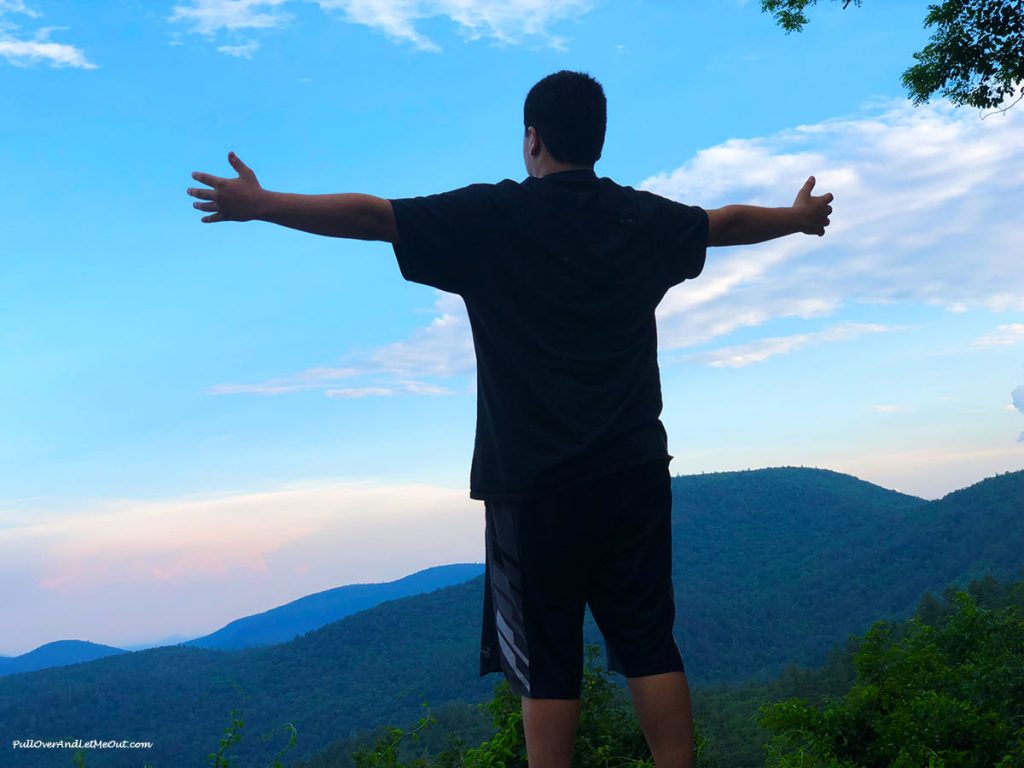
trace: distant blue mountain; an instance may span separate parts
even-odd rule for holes
[[[89,661],[126,652],[124,649],[80,640],[59,640],[42,645],[33,650],[19,656],[11,657],[0,657],[0,675],[5,675],[31,671]]]
[[[261,613],[235,620],[211,634],[180,643],[178,645],[227,650],[264,646],[290,641],[300,635],[360,611],[368,609],[386,601],[430,592],[467,581],[482,574],[484,570],[483,563],[466,563],[431,567],[390,582],[352,584],[315,593]]]
[[[48,643],[19,656],[0,656],[0,676],[90,661],[119,653],[175,644],[213,649],[234,650],[286,642],[311,630],[390,600],[431,592],[472,579],[483,573],[484,565],[479,562],[431,567],[390,582],[352,584],[315,593],[261,613],[235,620],[212,634],[178,643],[166,642],[120,648],[79,640],[61,640]],[[178,639],[181,635],[172,635],[167,640]]]
[[[124,649],[130,651],[142,650],[159,647],[178,644],[191,639],[190,635],[179,633],[164,636],[164,637],[154,641],[123,646]]]

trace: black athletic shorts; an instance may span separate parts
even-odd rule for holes
[[[526,501],[485,501],[486,558],[479,676],[502,671],[515,694],[535,698],[579,699],[583,669],[583,619],[587,603],[605,640],[607,669],[632,678],[685,669],[673,635],[675,608],[672,580],[670,458],[631,466],[569,490]]]

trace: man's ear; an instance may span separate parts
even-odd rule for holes
[[[531,126],[527,129],[529,137],[529,154],[534,157],[540,156],[543,147],[540,136],[534,127]]]

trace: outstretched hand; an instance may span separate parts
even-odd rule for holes
[[[228,155],[228,161],[239,174],[237,178],[223,178],[200,172],[193,172],[192,177],[201,183],[209,185],[213,189],[197,188],[188,188],[188,194],[211,202],[194,202],[193,206],[199,210],[213,212],[200,220],[205,223],[224,221],[248,221],[259,217],[262,211],[266,193],[259,183],[254,172],[237,157],[232,150]]]
[[[824,235],[825,229],[830,223],[829,216],[833,211],[830,204],[834,199],[833,193],[813,197],[811,193],[815,183],[815,176],[810,176],[799,191],[793,204],[793,208],[799,211],[801,223],[800,231],[806,234]]]

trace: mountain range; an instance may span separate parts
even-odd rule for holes
[[[769,681],[792,663],[807,667],[823,664],[830,650],[879,619],[905,620],[923,595],[989,575],[1008,581],[1024,573],[1024,471],[1000,474],[932,501],[882,488],[849,475],[817,468],[782,467],[673,477],[673,574],[677,601],[676,635],[692,687]],[[236,650],[180,645],[117,654],[86,662],[0,678],[0,739],[68,735],[154,741],[153,750],[107,750],[103,766],[138,768],[144,759],[157,766],[196,764],[207,756],[230,721],[230,711],[244,705],[247,737],[232,754],[243,764],[265,764],[286,740],[280,727],[291,722],[300,734],[292,759],[307,758],[337,742],[385,722],[408,723],[420,716],[424,699],[433,707],[484,701],[499,677],[477,675],[483,577],[479,576],[434,591],[387,600],[280,643]],[[54,765],[39,749],[4,752],[10,766]],[[584,629],[585,642],[603,643],[588,609]],[[276,733],[269,744],[256,736]]]
[[[215,632],[193,639],[122,648],[79,640],[61,640],[47,643],[19,656],[0,656],[0,676],[88,661],[133,650],[141,650],[162,645],[181,645],[232,650],[273,644],[290,640],[306,632],[391,599],[428,592],[467,580],[482,573],[484,568],[482,563],[444,565],[427,568],[390,582],[360,583],[337,587],[309,595],[260,613],[234,620]]]

